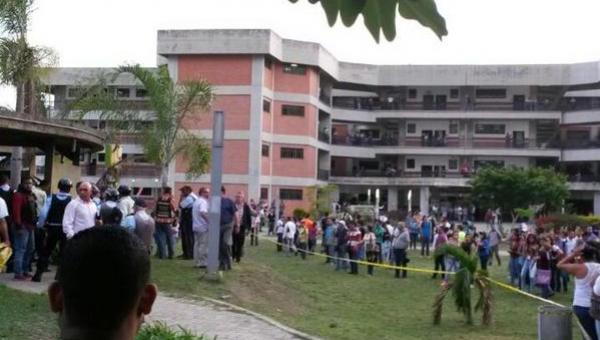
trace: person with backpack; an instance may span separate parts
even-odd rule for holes
[[[491,251],[490,242],[488,237],[486,233],[484,232],[480,232],[479,234],[479,238],[477,242],[477,251],[480,261],[481,269],[483,270],[487,270],[487,267]]]
[[[366,256],[368,263],[377,263],[379,260],[380,247],[377,241],[377,235],[374,233],[374,229],[372,225],[368,225],[367,230],[363,237],[363,243],[365,246]],[[373,265],[368,265],[367,267],[368,275],[373,275]]]
[[[167,258],[172,259],[174,255],[173,239],[173,235],[171,231],[171,227],[175,221],[175,211],[172,196],[172,189],[169,187],[163,187],[161,197],[157,200],[154,213],[155,217],[156,237],[158,252],[158,256],[161,260]]]
[[[38,217],[36,199],[32,191],[33,187],[33,182],[31,178],[27,177],[23,177],[17,192],[13,195],[12,210],[12,214],[14,226],[14,240],[13,244],[14,250],[14,279],[20,281],[28,280],[32,277],[29,272],[30,260],[34,250],[34,236],[33,232],[36,226]]]
[[[36,272],[31,280],[37,282],[41,282],[42,276],[48,267],[50,257],[57,245],[59,250],[59,259],[62,258],[62,254],[66,243],[66,236],[63,231],[62,223],[65,210],[71,199],[70,193],[72,186],[71,180],[67,178],[61,178],[58,183],[58,192],[48,197],[39,217],[38,226],[46,230],[46,239],[36,266]]]

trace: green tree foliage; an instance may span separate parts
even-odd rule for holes
[[[555,172],[551,169],[539,168],[530,168],[524,169],[516,167],[497,168],[493,167],[487,167],[479,170],[475,177],[470,182],[472,189],[472,199],[482,208],[495,208],[500,207],[502,211],[511,213],[514,222],[518,214],[517,209],[524,209],[534,206],[539,206],[541,211],[550,212],[558,209],[569,196],[566,177]]]
[[[365,26],[377,42],[379,42],[381,32],[388,41],[392,41],[396,36],[396,24],[395,26],[396,13],[406,19],[416,20],[422,25],[431,29],[440,39],[448,33],[446,27],[445,19],[438,12],[434,0],[307,0],[313,4],[320,3],[326,15],[329,25],[333,26],[336,22],[339,15],[343,24],[348,27],[352,26],[360,14],[362,14]],[[288,0],[295,3],[299,0]]]
[[[147,92],[150,106],[153,111],[153,116],[149,124],[142,128],[142,145],[147,160],[161,167],[161,179],[163,186],[167,185],[169,173],[169,164],[180,154],[188,163],[187,176],[191,178],[199,176],[206,171],[209,163],[210,149],[203,138],[196,136],[185,128],[185,122],[190,120],[199,119],[199,115],[210,107],[214,96],[211,86],[204,80],[194,80],[175,83],[170,76],[166,65],[161,65],[155,72],[137,65],[126,65],[119,68],[119,73],[130,73],[139,80]]]
[[[459,269],[453,276],[452,280],[447,284],[442,286],[440,293],[435,297],[433,307],[433,321],[436,325],[441,323],[443,307],[443,301],[451,290],[457,311],[464,315],[467,324],[473,324],[473,310],[471,292],[471,283],[478,289],[478,297],[475,307],[475,311],[482,311],[482,325],[491,325],[492,315],[493,297],[490,283],[487,279],[488,273],[482,270],[477,269],[478,258],[476,254],[469,255],[462,248],[452,245],[446,245],[436,251],[434,256],[453,256],[460,264]]]

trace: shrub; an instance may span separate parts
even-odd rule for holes
[[[543,227],[547,229],[557,229],[565,227],[572,228],[579,226],[585,226],[589,225],[600,226],[600,216],[591,215],[585,216],[569,214],[558,214],[554,215],[541,216],[536,219],[536,223],[539,227]]]
[[[307,211],[301,208],[297,208],[293,210],[293,217],[297,219],[301,219],[305,217],[307,213]]]
[[[179,330],[175,330],[171,329],[168,325],[162,322],[155,322],[155,323],[142,327],[135,340],[207,340],[207,338],[202,335],[199,336],[194,334],[194,333],[179,326]]]

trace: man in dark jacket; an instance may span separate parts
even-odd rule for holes
[[[252,223],[252,216],[256,216],[256,212],[246,203],[243,191],[236,194],[235,201],[237,218],[235,220],[233,232],[233,240],[232,257],[238,264],[241,260],[243,256],[243,249],[246,233],[250,230]]]
[[[43,273],[47,270],[49,259],[57,244],[59,248],[59,258],[61,258],[66,241],[66,236],[63,231],[62,222],[64,215],[65,208],[71,200],[71,196],[69,193],[72,187],[72,181],[67,178],[59,179],[58,186],[59,192],[48,197],[40,216],[38,226],[45,229],[47,236],[37,263],[36,273],[31,280],[35,282],[41,282]]]
[[[33,232],[37,223],[37,209],[36,198],[32,192],[33,186],[32,178],[24,177],[17,192],[13,195],[12,210],[12,214],[14,226],[14,240],[13,244],[14,250],[14,279],[21,281],[27,280],[31,278],[29,271],[30,260],[34,250],[34,241]]]

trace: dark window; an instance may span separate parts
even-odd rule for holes
[[[268,200],[268,188],[261,188],[260,193],[260,199],[263,200]]]
[[[414,123],[408,123],[407,126],[407,133],[412,134],[412,133],[416,133],[416,124]]]
[[[498,160],[475,160],[474,163],[474,168],[477,169],[489,166],[496,167],[504,167],[504,161]]]
[[[280,189],[280,194],[279,192],[280,199],[291,200],[302,200],[303,194],[302,190],[300,189]]]
[[[458,160],[456,159],[450,159],[449,162],[448,168],[452,170],[457,170],[458,168]]]
[[[457,134],[458,132],[458,123],[453,122],[455,123],[450,123],[449,128],[449,133],[452,134]]]
[[[292,105],[282,105],[282,115],[291,116],[304,116],[305,112],[305,110],[304,106]]]
[[[407,159],[406,162],[406,168],[409,169],[414,169],[415,167],[415,159]]]
[[[133,187],[132,190],[132,192],[136,194],[136,196],[152,196],[152,188],[150,187],[145,187],[141,188],[141,192],[139,187]]]
[[[105,153],[99,153],[98,152],[97,157],[98,162],[105,162]]]
[[[306,66],[293,63],[285,63],[283,67],[283,72],[286,73],[296,74],[300,75],[304,75],[306,72]]]
[[[280,153],[280,158],[297,159],[303,159],[303,149],[301,148],[288,148],[282,147]]]
[[[105,129],[106,127],[106,121],[100,121],[98,125],[98,128],[101,129]]]
[[[492,89],[476,89],[476,98],[484,98],[482,99],[491,98],[495,98],[497,99],[502,98],[506,98],[506,89],[490,88]]]
[[[450,98],[458,98],[459,96],[459,89],[451,89],[450,92]]]
[[[128,88],[117,88],[116,93],[118,98],[128,98],[130,95],[130,89]]]
[[[145,98],[147,95],[147,90],[145,89],[136,89],[136,98]]]
[[[261,153],[263,157],[269,157],[269,153],[270,149],[269,145],[262,144],[262,149]]]
[[[379,161],[359,161],[359,167],[360,169],[369,170],[378,170],[380,169],[380,165]]]
[[[475,133],[478,134],[489,134],[500,135],[504,135],[506,131],[505,132],[506,128],[504,124],[476,124],[475,127]]]
[[[265,57],[265,68],[270,69],[272,69],[272,63],[273,65],[272,59],[271,59],[267,57]]]
[[[83,89],[78,87],[72,87],[67,89],[67,96],[71,98],[75,98],[80,97],[83,93]]]
[[[379,139],[380,137],[380,130],[372,129],[362,129],[358,132],[360,132],[360,134],[365,136],[366,137],[370,137],[374,139]]]
[[[270,113],[271,111],[271,101],[267,100],[268,99],[263,99],[263,112],[267,112]]]
[[[417,89],[409,89],[408,92],[408,98],[413,99],[417,97]]]

